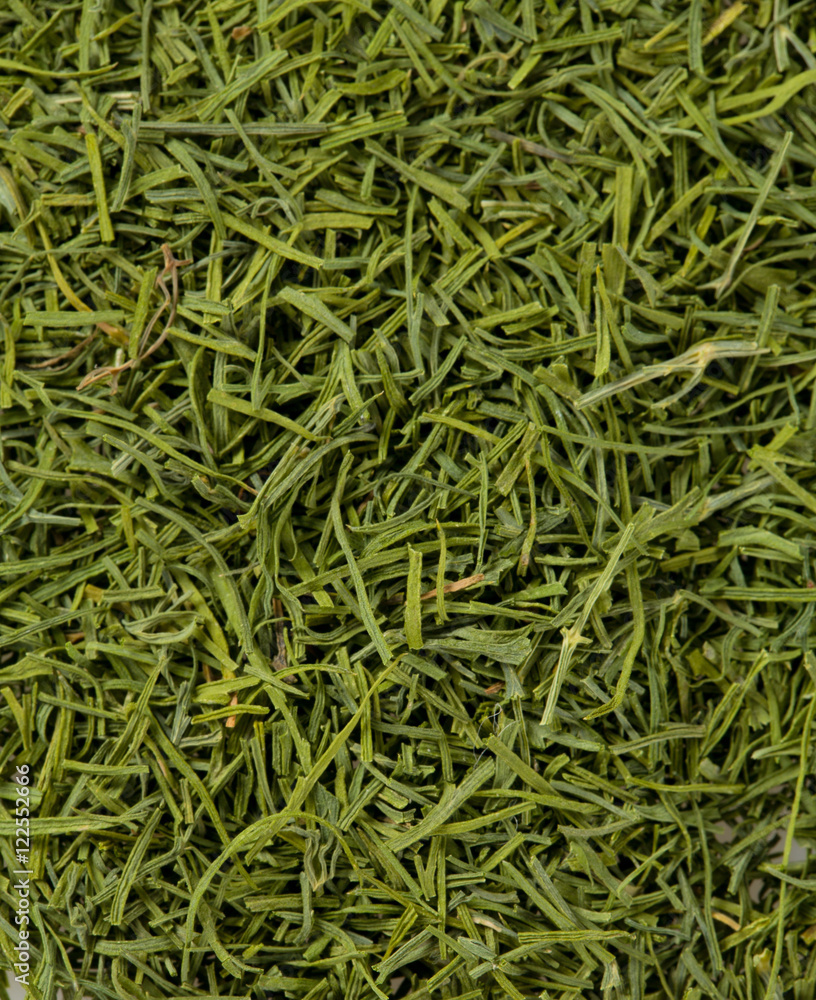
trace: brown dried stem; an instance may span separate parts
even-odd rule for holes
[[[178,269],[191,263],[192,259],[182,260],[176,259],[169,244],[163,244],[161,248],[164,256],[164,267],[156,279],[156,286],[160,288],[164,294],[165,298],[152,317],[141,337],[136,357],[123,364],[99,368],[88,374],[80,383],[77,389],[81,391],[104,378],[112,376],[111,394],[115,394],[118,387],[118,379],[121,374],[154,353],[165,341],[176,315],[179,293]],[[156,324],[169,304],[170,312],[162,332],[148,350],[144,349]],[[168,289],[165,279],[168,273],[171,277],[172,292]]]

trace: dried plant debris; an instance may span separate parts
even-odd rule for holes
[[[237,0],[66,2],[12,0],[0,6],[0,438],[0,761],[0,953],[6,970],[19,960],[15,768],[30,772],[30,998],[157,1000],[220,996],[304,1000],[659,1000],[814,1000],[816,990],[814,547],[816,543],[816,59],[813,2],[641,0]]]

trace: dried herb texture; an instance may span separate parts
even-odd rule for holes
[[[0,726],[2,751],[0,945],[6,969],[14,959],[13,767],[25,761],[33,773],[32,997],[176,998],[678,1000],[812,1000],[816,994],[813,582],[816,362],[816,59],[812,2],[389,0],[9,3],[0,10],[0,298],[4,347],[0,385]]]

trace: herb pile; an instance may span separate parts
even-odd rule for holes
[[[0,949],[5,969],[14,961],[13,766],[28,763],[32,777],[32,998],[284,997],[298,1000],[604,998],[751,1000],[816,997],[816,787],[814,780],[816,425],[816,62],[811,3],[602,0],[395,0],[10,3],[0,12],[0,292],[3,353],[0,377],[0,763]]]

